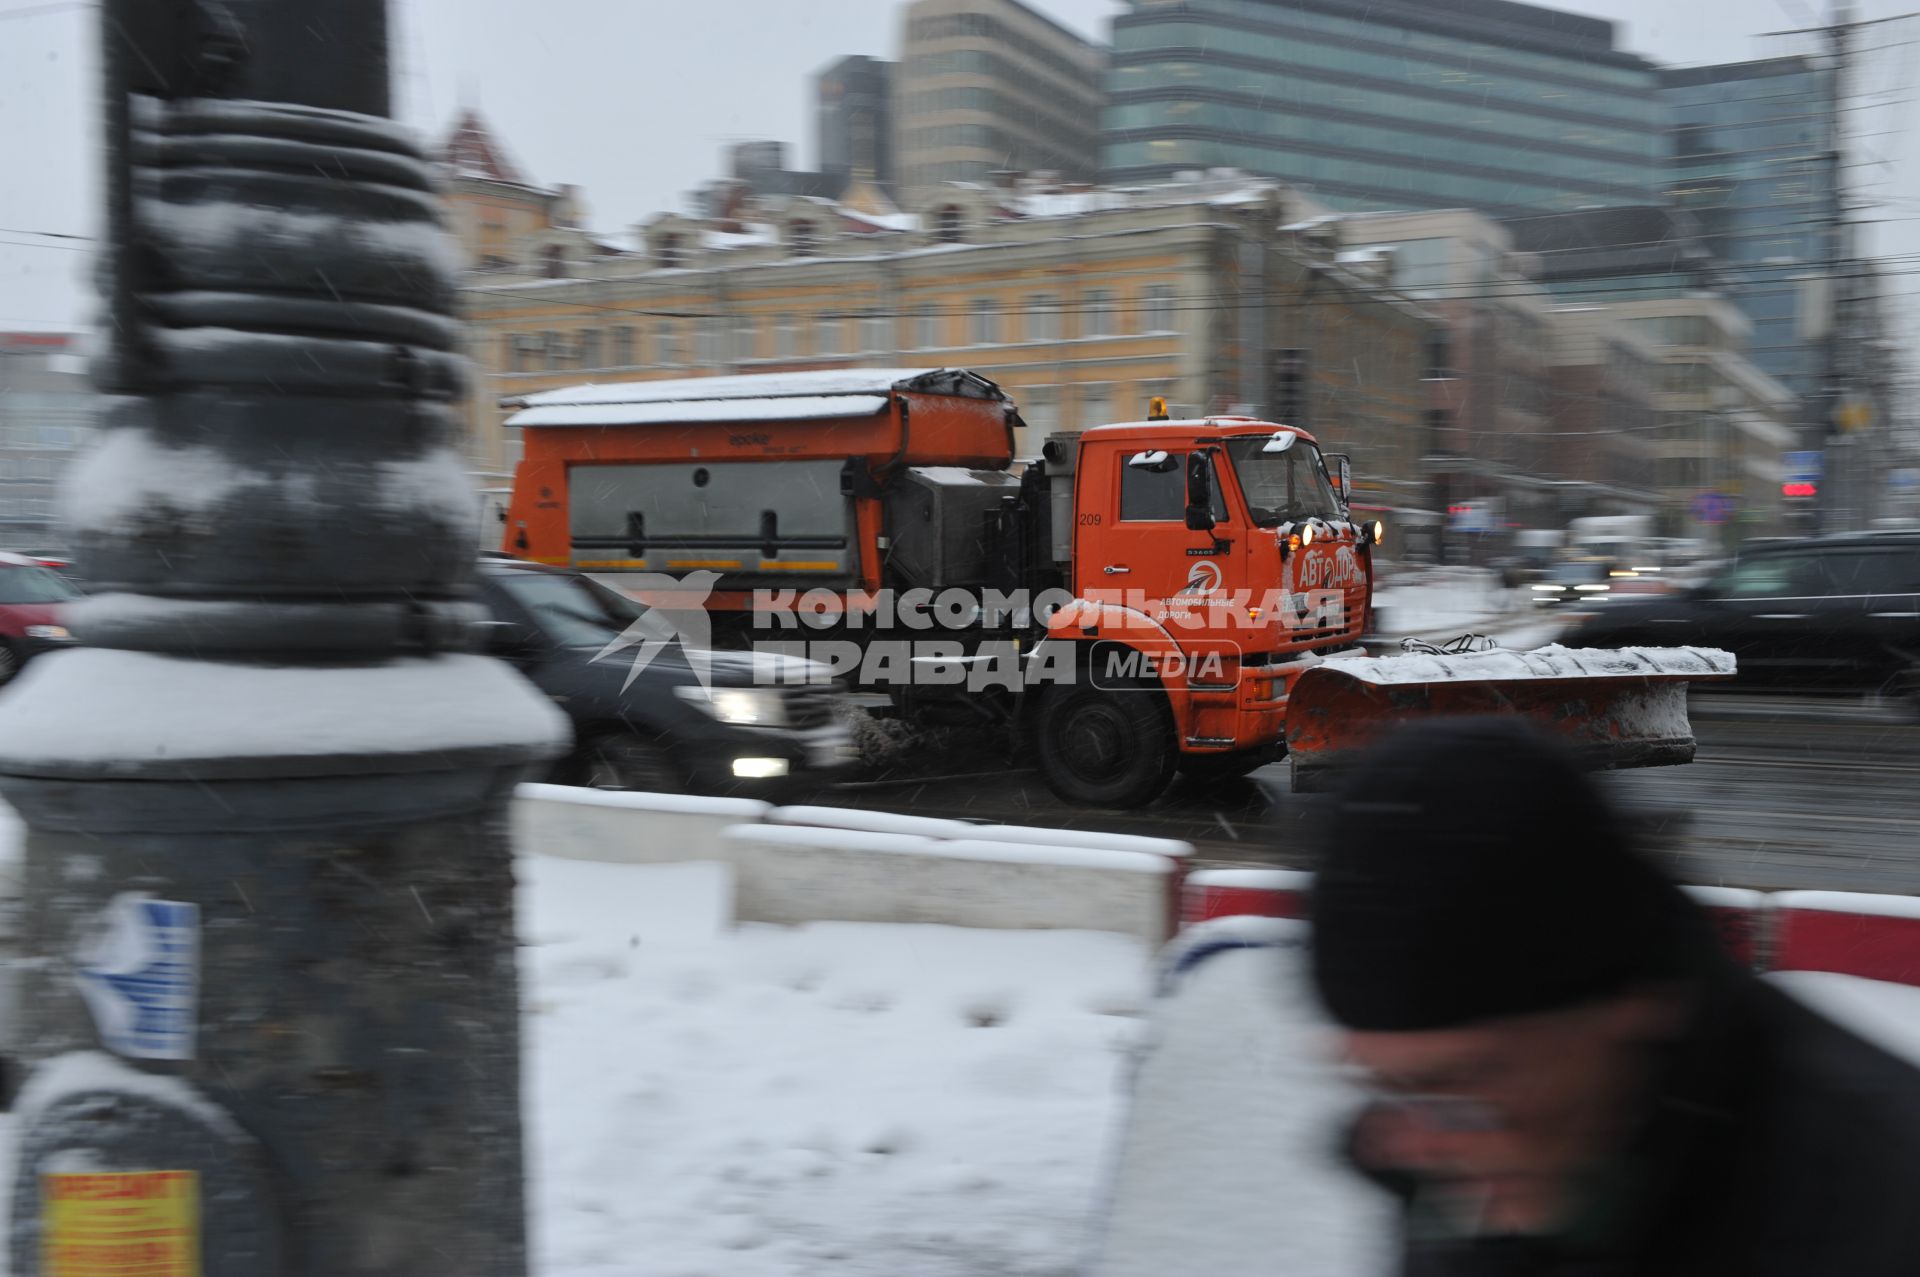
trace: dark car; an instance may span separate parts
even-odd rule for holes
[[[35,560],[22,555],[0,552],[0,685],[12,680],[32,657],[42,652],[71,645],[72,639],[64,623],[63,610],[66,604],[81,597],[79,591],[61,575]]]
[[[1920,533],[1878,533],[1771,542],[1748,548],[1700,586],[1654,599],[1610,602],[1560,640],[1569,646],[1708,646],[1736,654],[1739,682],[1745,685],[1870,691],[1913,698],[1920,690]]]
[[[637,644],[608,651],[647,610],[642,604],[579,573],[491,557],[481,561],[477,584],[491,621],[490,649],[514,665],[571,720],[575,736],[573,753],[553,764],[548,780],[605,788],[782,797],[829,781],[849,770],[856,757],[838,689],[818,680],[821,666],[742,652],[708,652],[705,685],[679,642],[657,646],[636,669]]]

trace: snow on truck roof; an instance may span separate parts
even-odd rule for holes
[[[790,373],[775,373],[607,384],[587,384],[507,398],[503,405],[522,409],[507,420],[507,426],[558,426],[792,420],[870,415],[884,408],[892,391],[905,391],[1004,401],[1008,398],[995,383],[972,372],[952,369],[848,369]]]

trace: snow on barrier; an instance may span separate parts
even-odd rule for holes
[[[518,787],[512,813],[514,846],[522,851],[575,859],[629,863],[658,863],[727,859],[720,835],[728,827],[764,818],[771,805],[755,800],[603,790],[546,784],[523,784]]]
[[[1182,922],[1189,925],[1219,918],[1235,916],[1299,919],[1306,918],[1306,894],[1312,875],[1304,871],[1280,869],[1255,869],[1233,870],[1196,870],[1187,875],[1182,898]]]
[[[1778,893],[1773,896],[1774,922],[1772,970],[1829,972],[1910,985],[1920,985],[1920,897],[1805,890]]]
[[[825,921],[912,922],[1001,929],[1078,929],[1121,932],[1157,945],[1168,936],[1167,898],[1178,861],[1140,852],[961,839],[941,841],[905,834],[791,825],[751,824],[727,829],[722,836],[736,873],[736,911],[741,920],[786,923]]]
[[[826,806],[797,805],[776,807],[765,813],[764,821],[778,825],[832,828],[948,840],[969,837],[975,828],[963,821],[915,816],[889,812]]]

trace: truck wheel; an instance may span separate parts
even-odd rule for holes
[[[1070,688],[1045,698],[1037,726],[1038,761],[1044,780],[1057,795],[1071,802],[1112,807],[1137,807],[1152,801],[1166,789],[1178,759],[1163,698],[1156,686],[1142,683],[1139,687],[1109,690],[1087,686]]]
[[[1256,749],[1217,754],[1189,754],[1180,756],[1177,765],[1181,774],[1192,782],[1203,785],[1219,784],[1244,777],[1268,763],[1276,760],[1279,755],[1273,751]]]
[[[685,793],[687,780],[660,746],[631,735],[608,734],[591,739],[584,750],[583,783],[592,788],[663,793]]]
[[[4,641],[0,641],[0,685],[4,685],[15,677],[20,671],[22,663],[16,653]]]

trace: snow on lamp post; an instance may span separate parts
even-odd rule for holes
[[[10,1042],[28,1071],[17,1102],[9,1243],[10,1272],[189,1271],[209,1276],[524,1274],[517,997],[507,803],[514,780],[563,742],[564,723],[522,680],[469,646],[474,499],[457,451],[454,259],[423,155],[388,117],[385,0],[109,0],[102,12],[108,167],[107,347],[94,371],[109,400],[100,438],[69,479],[64,511],[81,573],[95,591],[69,618],[82,647],[35,662],[0,701],[0,791],[25,819],[24,985]]]

